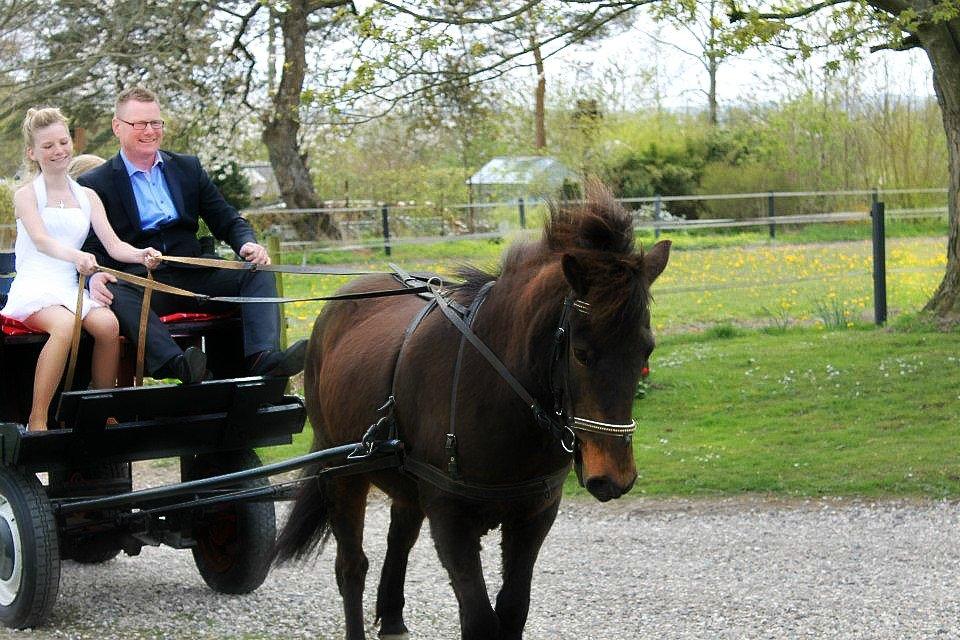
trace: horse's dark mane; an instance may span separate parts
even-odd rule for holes
[[[618,324],[630,325],[638,321],[649,302],[649,288],[641,273],[642,251],[635,252],[632,217],[612,196],[607,189],[597,182],[590,182],[587,186],[585,201],[563,204],[552,202],[541,241],[516,243],[506,251],[498,273],[489,272],[473,266],[463,266],[457,271],[464,284],[459,288],[464,294],[464,299],[471,300],[485,283],[516,273],[529,275],[532,268],[558,260],[564,253],[573,256],[589,275],[589,288],[585,296],[592,306],[592,323],[599,329],[615,329]],[[567,284],[561,281],[560,286],[566,288]]]
[[[479,290],[488,282],[499,279],[499,274],[486,271],[474,265],[465,264],[456,269],[456,275],[464,282],[457,286],[457,290],[463,293],[468,300],[472,300]]]

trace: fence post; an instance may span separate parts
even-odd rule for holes
[[[771,220],[769,227],[769,237],[774,240],[776,236],[776,227],[773,221],[775,214],[775,197],[773,192],[769,192],[768,199],[768,216]]]
[[[272,260],[276,264],[282,264],[281,248],[279,235],[271,234],[267,240],[268,252]],[[280,324],[280,345],[281,349],[285,349],[288,345],[287,334],[288,324],[285,305],[279,304]],[[277,271],[275,274],[277,297],[284,297],[283,274]]]
[[[388,207],[385,203],[381,208],[382,228],[384,243],[385,256],[391,256],[390,232],[389,229],[389,214]]]
[[[444,215],[444,211],[445,211],[443,194],[441,193],[438,212],[440,228],[440,236],[444,236],[446,232],[445,228]]]
[[[661,218],[662,204],[661,195],[656,193],[654,203],[654,232],[655,238],[659,238],[660,234],[659,222]]]
[[[885,203],[877,201],[871,209],[872,225],[874,300],[875,322],[879,326],[885,324],[887,319],[887,302],[885,256],[885,223],[884,219],[885,209]]]
[[[518,205],[519,221],[521,229],[525,229],[526,226],[525,221],[525,205],[523,197],[519,197],[518,200]]]

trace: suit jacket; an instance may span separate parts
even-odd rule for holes
[[[108,220],[120,239],[140,248],[152,246],[166,255],[196,257],[201,254],[197,233],[201,217],[215,237],[227,243],[237,252],[244,243],[256,241],[253,229],[222,196],[213,184],[196,157],[160,150],[164,175],[178,215],[177,220],[159,229],[144,232],[129,175],[119,153],[106,163],[80,176],[77,182],[94,190],[103,202]],[[118,262],[112,259],[91,229],[82,249],[95,255],[100,265],[135,273],[145,273],[144,266]]]

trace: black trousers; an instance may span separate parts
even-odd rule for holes
[[[183,268],[167,266],[154,271],[154,277],[158,282],[212,296],[232,296],[273,297],[277,296],[275,278],[272,272],[202,268]],[[151,300],[151,309],[148,316],[145,356],[145,369],[152,375],[164,364],[182,352],[159,317],[174,312],[219,313],[236,306],[223,303],[210,303],[191,298],[154,291]],[[242,319],[245,357],[266,350],[276,350],[279,345],[280,312],[278,304],[255,303],[240,305]],[[118,319],[121,333],[135,344],[139,334],[139,323],[144,291],[141,287],[121,281],[106,285],[114,296],[111,308]]]

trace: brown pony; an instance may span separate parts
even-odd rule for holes
[[[481,290],[488,290],[472,324],[475,332],[541,406],[555,409],[553,371],[558,365],[563,374],[564,408],[570,417],[570,454],[488,362],[471,345],[461,346],[461,334],[437,308],[428,313],[405,340],[411,321],[427,304],[422,298],[409,296],[329,303],[315,322],[309,345],[305,375],[306,407],[315,432],[314,450],[358,441],[388,397],[395,395],[394,420],[406,454],[448,475],[447,434],[455,428],[459,481],[473,487],[515,487],[569,468],[572,456],[581,483],[602,502],[629,492],[637,476],[629,432],[635,389],[654,345],[649,316],[649,287],[667,265],[670,242],[659,242],[647,253],[635,252],[631,218],[602,187],[592,186],[586,203],[573,208],[553,207],[542,241],[510,247],[498,276],[465,269],[465,283],[453,289],[448,298],[468,308]],[[385,470],[303,484],[278,543],[278,560],[307,556],[333,534],[337,543],[336,580],[343,599],[347,640],[364,639],[362,596],[368,563],[362,547],[365,504],[372,483],[392,498],[388,546],[377,593],[376,613],[382,637],[404,635],[404,582],[408,556],[425,518],[458,600],[462,639],[481,640],[521,638],[529,607],[531,581],[537,554],[558,512],[560,490],[543,490],[519,496],[495,493],[475,500],[409,471]],[[479,557],[481,535],[501,526],[503,584],[493,607],[488,597]],[[366,276],[344,288],[352,293],[397,287],[391,276]],[[554,349],[564,317],[569,338],[562,350]],[[457,353],[462,348],[462,365],[455,376]],[[458,377],[455,403],[450,387]]]

